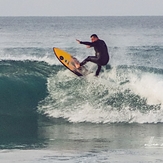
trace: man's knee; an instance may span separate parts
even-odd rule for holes
[[[89,56],[84,60],[88,61],[91,61],[91,56]]]

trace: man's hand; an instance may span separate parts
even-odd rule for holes
[[[81,41],[77,39],[75,40],[80,44]]]

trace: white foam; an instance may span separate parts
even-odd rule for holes
[[[92,107],[90,103],[87,103],[80,106],[70,109],[55,109],[55,108],[47,110],[46,113],[47,114],[51,117],[55,118],[59,118],[61,117],[68,120],[70,122],[77,123],[81,122],[100,123],[122,123],[120,122],[129,123],[154,123],[163,122],[163,109],[162,111],[158,110],[156,111],[150,110],[149,112],[143,113],[138,110],[133,111],[128,108],[124,108],[120,111],[116,109],[111,110],[111,108],[107,107],[105,109],[103,108],[93,106]]]
[[[132,75],[132,78],[130,80],[130,89],[135,93],[147,99],[148,104],[152,105],[153,104],[162,104],[163,106],[163,94],[162,96],[163,90],[163,76],[158,74],[147,73],[143,73],[139,79],[136,75]]]
[[[130,81],[125,84],[120,85],[120,80],[116,75],[116,69],[112,69],[110,72],[104,71],[99,77],[95,77],[93,73],[84,78],[79,78],[68,70],[61,70],[53,76],[49,77],[47,86],[48,86],[49,95],[46,99],[43,105],[39,107],[44,110],[45,114],[51,117],[58,118],[62,117],[66,119],[70,122],[77,123],[81,122],[102,123],[119,123],[123,122],[132,123],[154,123],[163,122],[163,109],[162,105],[163,103],[161,94],[163,86],[162,80],[162,76],[155,74],[145,73],[140,76],[136,74],[128,74],[129,79]],[[142,110],[142,108],[138,108],[139,104],[138,100],[138,106],[135,106],[135,108],[131,108],[132,105],[126,105],[125,100],[122,104],[122,107],[118,108],[108,105],[107,102],[110,98],[110,96],[116,96],[116,94],[121,93],[123,94],[126,89],[130,89],[135,96],[139,95],[141,100],[141,98],[146,98],[149,105],[157,105],[161,103],[161,109]]]

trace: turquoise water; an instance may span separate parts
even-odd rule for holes
[[[163,99],[162,95],[163,87],[163,67],[162,63],[163,43],[162,37],[163,29],[163,21],[162,17],[0,17],[0,124],[0,162],[91,162],[162,162],[162,155],[163,131],[162,127],[163,117]],[[87,49],[83,46],[76,43],[75,39],[87,41],[92,33],[96,33],[107,43],[111,59],[108,66],[104,67],[98,78],[94,77],[93,73],[84,78],[79,78],[60,64],[53,54],[53,47],[58,47],[72,54],[81,61],[87,56],[95,54],[93,49]],[[88,68],[95,72],[96,65],[88,63]],[[21,152],[21,156],[17,157]]]

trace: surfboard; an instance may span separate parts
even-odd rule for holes
[[[78,76],[85,76],[90,72],[84,67],[86,66],[80,66],[80,62],[74,57],[70,54],[63,50],[55,47],[53,47],[53,49],[54,53],[59,61],[68,69]]]

